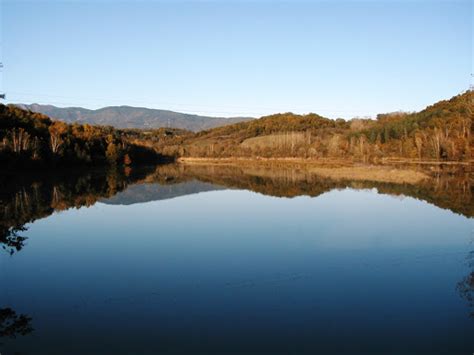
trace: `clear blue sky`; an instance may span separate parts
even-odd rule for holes
[[[426,0],[372,1],[267,1],[263,0],[245,1],[35,1],[1,0],[3,87],[8,96],[8,102],[38,103],[95,108],[111,105],[126,105],[152,107],[219,116],[260,115],[276,112],[316,112],[332,118],[362,116],[397,110],[418,110],[441,99],[449,98],[469,88],[473,63],[473,6],[470,0],[430,1]]]

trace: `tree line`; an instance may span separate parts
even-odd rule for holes
[[[165,128],[151,130],[129,129],[115,129],[110,126],[95,126],[87,124],[69,124],[59,121],[54,121],[44,115],[21,109],[17,107],[0,105],[0,163],[5,166],[84,165],[129,165],[133,163],[152,163],[180,157],[265,157],[269,158],[292,157],[317,159],[330,158],[369,162],[377,162],[387,158],[418,160],[470,161],[473,157],[473,126],[474,92],[468,91],[449,100],[441,101],[419,112],[397,112],[378,115],[376,119],[329,119],[313,113],[305,115],[289,113],[276,114],[249,121],[220,127],[195,133],[179,129]]]
[[[15,106],[0,105],[0,163],[4,168],[13,167],[36,167],[59,166],[96,165],[128,165],[140,163],[154,163],[162,161],[166,158],[153,147],[153,140],[147,138],[143,132],[137,132],[133,130],[117,130],[110,126],[97,126],[86,124],[68,124],[61,121],[55,121],[42,114],[21,109]],[[160,134],[159,129],[155,134]]]
[[[398,112],[378,115],[376,119],[332,120],[315,114],[299,115],[291,113],[276,114],[255,120],[217,128],[169,140],[165,146],[158,149],[165,154],[188,157],[286,157],[319,158],[339,158],[360,161],[376,161],[386,158],[398,158],[418,160],[436,160],[467,161],[473,159],[473,128],[474,92],[468,91],[449,100],[441,101],[419,112],[408,113]]]

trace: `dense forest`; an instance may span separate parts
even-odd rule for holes
[[[239,123],[199,132],[193,135],[181,136],[158,148],[165,154],[188,157],[290,157],[313,158],[335,158],[376,162],[386,158],[397,158],[419,160],[435,160],[468,161],[473,158],[473,127],[472,123],[474,103],[474,92],[468,91],[449,100],[441,101],[419,112],[412,113],[398,112],[378,115],[376,119],[333,120],[315,114],[299,115],[291,113],[277,114],[246,122]]]
[[[157,163],[166,159],[153,148],[153,144],[161,138],[165,139],[170,133],[165,129],[157,130],[147,133],[135,130],[117,130],[110,126],[95,126],[87,124],[67,124],[61,121],[54,121],[45,115],[21,109],[14,106],[0,105],[0,163],[4,168],[60,166],[99,165],[129,165],[139,163]]]

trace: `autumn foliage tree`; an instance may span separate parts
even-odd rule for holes
[[[162,151],[182,156],[201,157],[274,157],[333,158],[354,160],[368,162],[388,158],[422,160],[436,160],[467,161],[473,158],[473,112],[474,92],[468,91],[449,100],[441,101],[419,112],[408,113],[402,112],[379,114],[376,119],[355,118],[347,121],[343,119],[332,120],[315,114],[299,115],[291,113],[276,114],[251,121],[216,128],[173,140],[168,141],[166,147],[161,147]]]
[[[151,143],[140,132],[121,130],[117,130],[109,126],[94,126],[86,124],[69,124],[59,121],[54,121],[44,115],[24,110],[12,105],[8,106],[0,105],[0,163],[4,167],[42,167],[50,165],[68,166],[73,165],[85,165],[122,164],[158,162],[163,160],[163,156],[156,151]],[[128,158],[124,159],[125,154]]]

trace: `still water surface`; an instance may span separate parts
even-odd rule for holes
[[[46,212],[36,205],[21,214],[12,212],[18,220],[6,223],[7,228],[20,224],[28,228],[15,234],[22,238],[19,249],[12,235],[4,240],[4,250],[0,255],[0,306],[3,310],[1,346],[3,354],[90,354],[223,353],[316,353],[471,354],[474,350],[474,320],[469,299],[472,295],[474,223],[469,213],[459,213],[407,195],[380,193],[381,186],[347,184],[333,188],[325,181],[323,191],[312,197],[292,190],[291,197],[279,197],[223,184],[222,173],[214,184],[208,171],[205,179],[197,176],[179,180],[179,175],[135,181],[117,182],[102,196],[94,189],[95,199],[87,203],[77,202],[85,190],[61,186],[60,193],[64,200],[50,201],[43,197],[29,204],[49,204]],[[282,185],[302,186],[301,180],[272,180],[271,192]],[[46,197],[58,193],[53,185],[38,191]],[[26,208],[4,197],[3,208]],[[103,175],[109,189],[111,177]]]

